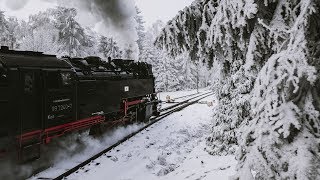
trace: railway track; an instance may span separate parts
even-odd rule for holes
[[[136,135],[149,127],[175,112],[179,111],[189,106],[194,104],[207,97],[213,95],[213,93],[211,92],[207,92],[184,101],[172,106],[162,109],[162,110],[159,115],[150,119],[150,123],[145,126],[141,128],[137,131],[130,134],[111,146],[93,156],[74,167],[70,169],[58,176],[52,179],[55,180],[61,180],[70,175],[74,173],[80,169],[106,153],[110,151],[119,145],[130,139],[132,137]],[[49,178],[44,178],[47,179],[51,179]],[[41,179],[43,178],[39,178],[37,179]]]
[[[195,93],[182,96],[175,98],[173,99],[175,100],[184,98],[195,95],[200,94],[200,92]]]
[[[171,99],[174,100],[173,102],[170,103],[180,103],[178,102],[174,102],[176,100],[190,97],[191,96],[202,94],[207,92],[211,92],[208,90],[207,91],[194,93],[185,95]],[[169,102],[159,100],[160,103],[167,103]]]
[[[165,108],[159,110],[160,113],[171,109],[182,105],[183,104],[187,103],[192,100],[201,96],[212,93],[210,92],[206,92],[204,93],[203,93],[194,97],[191,98],[183,101],[171,106],[169,106]]]

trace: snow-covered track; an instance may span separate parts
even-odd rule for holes
[[[173,99],[175,100],[188,97],[199,94],[201,93],[199,92],[195,93],[182,96],[175,98]]]
[[[160,109],[159,112],[162,112],[167,111],[171,109],[182,105],[187,103],[192,100],[202,96],[205,95],[212,93],[213,92],[205,92],[203,94],[202,92],[199,96],[198,94],[197,96],[198,93],[196,93],[196,96],[193,97],[178,103],[171,106],[169,106],[165,108]],[[193,95],[195,95],[194,93]],[[190,94],[189,96],[191,96]]]
[[[179,111],[189,106],[194,104],[207,97],[213,95],[212,91],[211,93],[205,93],[188,100],[189,101],[182,103],[178,103],[181,105],[179,106],[171,107],[171,109],[167,109],[167,111],[162,113],[156,117],[154,117],[150,119],[150,123],[145,126],[141,128],[137,131],[130,134],[111,146],[93,156],[74,167],[68,170],[62,174],[53,179],[54,180],[61,180],[68,176],[77,171],[81,168],[92,162],[96,159],[100,157],[131,138],[154,124],[159,121],[175,112]]]

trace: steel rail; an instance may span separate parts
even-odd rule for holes
[[[87,165],[111,150],[130,139],[132,137],[136,135],[159,121],[175,112],[179,111],[183,109],[200,101],[200,100],[212,95],[214,94],[211,91],[210,93],[206,93],[202,95],[198,99],[188,102],[185,103],[181,106],[175,108],[159,115],[160,116],[155,117],[150,119],[151,122],[145,126],[141,128],[137,131],[132,133],[125,137],[121,140],[109,147],[93,156],[74,167],[72,168],[60,175],[55,178],[52,179],[55,180],[61,180],[66,177],[74,173],[80,169],[81,168]],[[191,98],[194,99],[196,98]]]
[[[182,104],[184,104],[190,101],[191,100],[204,95],[211,93],[212,92],[205,92],[207,93],[203,93],[199,95],[183,101],[171,106],[169,106],[165,108],[159,110],[159,112],[161,112],[169,110],[172,108],[179,106]]]

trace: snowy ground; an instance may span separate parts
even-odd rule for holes
[[[75,166],[84,161],[89,157],[93,156],[107,147],[112,145],[118,141],[131,133],[136,131],[142,127],[143,127],[143,124],[134,124],[124,127],[120,127],[113,130],[104,134],[104,136],[100,138],[95,138],[88,135],[88,131],[78,134],[74,134],[70,136],[66,137],[61,140],[60,139],[58,144],[59,148],[55,148],[50,152],[45,153],[42,157],[47,155],[52,157],[48,160],[52,165],[51,167],[34,176],[28,179],[33,180],[45,177],[52,178],[56,177],[61,174],[67,169],[69,169]],[[25,169],[31,171],[32,167],[25,166]]]
[[[236,162],[233,156],[211,156],[204,151],[205,145],[205,139],[209,133],[213,106],[209,107],[205,104],[196,104],[176,113],[175,113],[160,121],[116,148],[67,178],[72,180],[89,179],[102,180],[107,179],[120,180],[161,179],[190,179],[194,180],[207,179],[226,179],[235,173],[235,166]],[[67,158],[52,168],[33,177],[32,179],[43,178],[51,178],[55,177],[65,169],[72,168],[71,164],[79,162],[90,154],[86,152],[76,156],[79,160],[72,156],[71,160]],[[187,94],[195,93],[195,91],[177,93],[162,93],[160,96],[163,100],[167,94],[173,97],[180,97]],[[211,96],[204,100],[213,101],[215,97]],[[94,142],[90,144],[96,144],[99,142]],[[91,145],[95,147],[100,145]]]

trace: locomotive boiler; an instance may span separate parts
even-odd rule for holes
[[[154,78],[151,65],[143,62],[136,62],[132,60],[114,59],[103,60],[98,57],[75,58],[65,57],[59,59],[54,55],[47,55],[39,52],[10,50],[6,47],[1,47],[0,56],[0,158],[5,156],[14,149],[17,153],[18,160],[23,162],[39,158],[41,145],[49,143],[54,138],[83,129],[90,129],[90,134],[99,134],[105,129],[119,123],[125,123],[135,121],[146,121],[153,115],[157,114],[157,102],[154,86]]]

